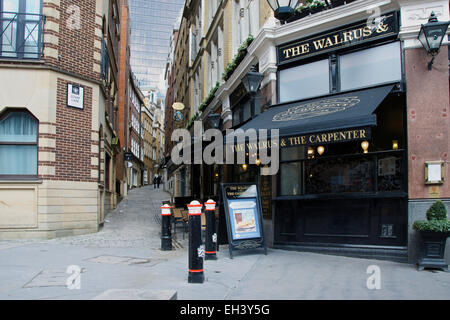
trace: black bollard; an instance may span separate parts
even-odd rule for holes
[[[205,253],[204,252],[204,248],[202,244],[201,231],[201,222],[202,206],[199,202],[194,200],[189,204],[187,205],[189,212],[189,268],[188,283],[204,283],[203,261]]]
[[[171,251],[172,249],[172,243],[171,226],[170,222],[171,218],[171,207],[167,204],[166,204],[160,208],[162,209],[161,216],[161,221],[162,219],[161,228],[161,250],[164,251]]]
[[[216,250],[217,246],[217,240],[215,214],[215,209],[216,203],[212,200],[208,200],[205,204],[206,225],[205,248],[205,260],[217,260]]]

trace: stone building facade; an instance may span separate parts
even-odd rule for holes
[[[0,168],[0,238],[46,238],[95,232],[103,222],[105,210],[116,205],[114,182],[114,162],[117,151],[115,144],[117,125],[117,43],[120,30],[119,8],[121,1],[113,0],[106,1],[83,0],[75,2],[67,0],[5,1],[0,2],[0,15],[10,23],[2,25],[2,46],[0,50],[0,122],[2,127],[0,135]],[[13,27],[20,32],[12,33]],[[28,21],[24,26],[23,17]]]

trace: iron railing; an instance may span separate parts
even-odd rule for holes
[[[10,12],[0,12],[0,58],[17,59],[40,59],[43,54],[43,34],[45,19],[44,15],[37,14]]]

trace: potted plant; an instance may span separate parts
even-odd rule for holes
[[[418,270],[422,270],[425,268],[437,268],[448,272],[448,266],[444,258],[446,242],[447,239],[450,235],[450,222],[448,219],[447,211],[442,201],[438,200],[427,210],[427,220],[414,221],[413,228],[418,231],[419,231],[422,239],[421,250],[421,255],[418,261]]]
[[[295,18],[299,19],[307,16],[311,13],[309,6],[306,5],[302,3],[295,9]]]
[[[326,5],[325,1],[321,0],[306,0],[306,4],[310,9],[311,14],[317,13],[326,9],[327,5]]]

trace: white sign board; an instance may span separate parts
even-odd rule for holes
[[[67,84],[67,106],[76,108],[80,109],[84,109],[84,89],[83,87],[71,84]]]

